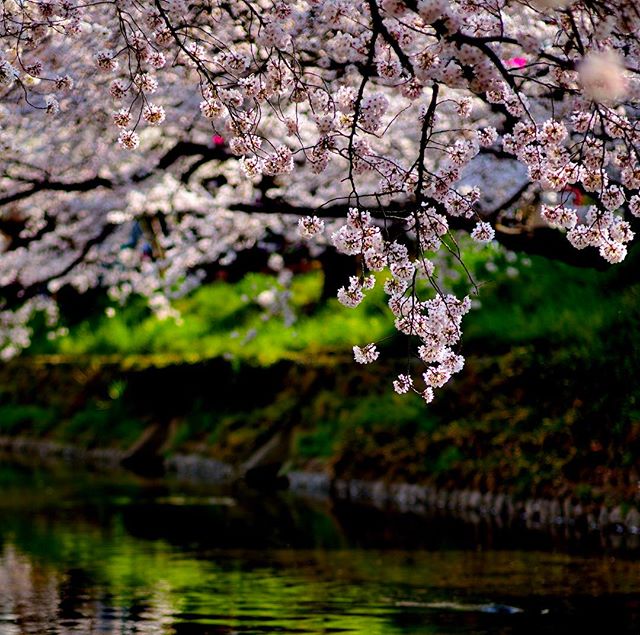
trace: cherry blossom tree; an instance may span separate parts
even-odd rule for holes
[[[44,310],[52,324],[56,321],[55,294],[67,285],[81,292],[100,285],[121,302],[132,293],[146,295],[155,311],[171,313],[170,299],[201,283],[207,263],[229,264],[239,252],[263,245],[269,236],[279,236],[279,245],[304,242],[313,255],[330,248],[354,258],[356,274],[346,277],[337,299],[354,308],[381,278],[396,328],[410,339],[424,368],[416,374],[413,363],[392,382],[397,393],[417,392],[427,400],[464,366],[460,345],[462,319],[471,307],[470,297],[455,297],[442,287],[437,254],[446,252],[466,272],[457,237],[462,230],[479,242],[500,241],[512,249],[536,252],[582,264],[618,263],[625,257],[640,210],[640,125],[637,118],[640,95],[640,10],[635,0],[256,0],[4,0],[0,9],[0,287],[0,352],[7,359],[29,343],[28,323],[35,310]],[[355,362],[370,363],[380,355],[374,342],[354,349]]]

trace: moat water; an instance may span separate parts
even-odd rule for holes
[[[559,542],[547,536],[472,525],[458,521],[394,515],[322,501],[304,501],[286,494],[270,495],[238,490],[216,491],[163,481],[151,482],[128,476],[107,476],[77,469],[49,469],[0,464],[0,635],[90,633],[198,634],[325,633],[381,634],[536,633],[640,633],[640,555],[635,551],[583,543]]]

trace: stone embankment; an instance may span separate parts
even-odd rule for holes
[[[291,490],[316,497],[330,496],[338,500],[350,501],[354,503],[372,505],[379,508],[422,514],[438,513],[452,515],[473,522],[484,518],[502,522],[517,520],[531,528],[569,527],[581,532],[596,531],[617,534],[628,534],[640,537],[640,512],[637,507],[619,505],[611,506],[595,503],[582,503],[574,498],[532,498],[518,500],[507,494],[487,492],[469,489],[440,489],[432,486],[402,483],[386,483],[382,481],[347,480],[332,480],[328,475],[320,473],[292,472],[288,475]]]
[[[502,524],[516,521],[532,529],[551,529],[566,528],[580,533],[593,532],[627,536],[640,543],[640,512],[636,506],[613,505],[609,506],[593,502],[584,504],[572,497],[515,499],[511,495],[468,489],[443,489],[425,485],[376,481],[332,479],[328,473],[293,471],[287,474],[289,489],[296,494],[316,498],[326,498],[373,506],[380,509],[426,515],[438,514],[454,516],[473,523],[485,520]],[[89,465],[107,470],[122,469],[121,464],[127,453],[113,449],[83,449],[53,442],[29,439],[0,437],[0,455],[41,463],[63,462]],[[180,480],[214,484],[230,483],[238,478],[236,468],[217,460],[196,455],[177,454],[164,459],[165,473]]]
[[[61,462],[90,465],[106,469],[115,469],[119,467],[125,455],[124,451],[106,448],[86,449],[56,442],[18,437],[0,437],[0,460],[3,454],[14,459],[44,463]]]

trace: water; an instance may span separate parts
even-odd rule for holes
[[[0,635],[64,633],[242,634],[261,633],[453,634],[458,633],[640,633],[640,564],[635,554],[567,545],[558,550],[548,537],[481,528],[441,519],[427,520],[409,516],[395,517],[371,511],[246,492],[187,489],[182,485],[138,481],[131,478],[0,465]]]

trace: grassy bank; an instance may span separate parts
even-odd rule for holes
[[[492,253],[470,258],[477,279],[482,280],[488,262],[496,262],[501,272],[481,288],[482,308],[466,318],[464,348],[469,357],[463,373],[428,408],[417,398],[392,394],[390,380],[407,362],[397,360],[407,343],[392,337],[381,292],[376,292],[357,310],[342,309],[335,301],[320,302],[321,272],[311,270],[291,285],[291,305],[298,319],[288,328],[278,318],[264,322],[264,309],[255,301],[263,291],[282,289],[271,275],[255,274],[235,284],[213,283],[179,301],[180,321],[158,319],[134,301],[109,318],[105,303],[88,318],[69,323],[70,336],[53,341],[38,336],[29,354],[0,368],[0,434],[37,436],[94,447],[129,447],[149,424],[160,421],[169,431],[163,452],[195,452],[232,462],[242,462],[278,429],[290,436],[290,465],[329,470],[342,477],[373,478],[508,490],[519,494],[569,492],[583,498],[614,497],[631,500],[637,496],[640,449],[640,389],[634,378],[640,376],[640,284],[637,280],[638,253],[608,272],[582,270],[539,258],[512,263],[509,254]],[[349,346],[382,339],[382,362],[363,369],[351,363]]]

